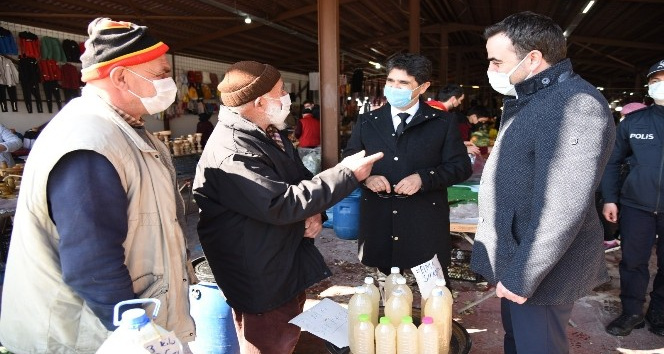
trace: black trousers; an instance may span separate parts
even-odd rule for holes
[[[501,297],[501,316],[505,332],[504,341],[504,354],[528,354],[532,353],[547,354],[561,354],[569,352],[569,345],[567,335],[567,325],[571,316],[573,304],[551,306],[539,305],[518,304]]]
[[[32,96],[36,97],[35,98],[38,113],[42,113],[43,112],[41,95],[38,84],[32,84],[23,82],[21,85],[23,92],[24,99],[26,107],[28,113],[32,113]]]
[[[17,90],[16,86],[0,85],[0,107],[3,113],[8,111],[7,104],[7,94],[9,95],[9,99],[11,103],[12,109],[13,112],[17,112]]]
[[[622,239],[621,247],[622,259],[619,265],[621,292],[620,296],[624,313],[631,314],[642,314],[645,297],[650,278],[648,266],[653,246],[657,243],[656,251],[658,268],[653,285],[653,290],[650,294],[650,307],[660,310],[664,309],[664,273],[661,269],[664,265],[664,244],[661,239],[664,235],[664,215],[646,211],[622,205],[620,212],[621,235]],[[658,240],[655,235],[660,235]]]
[[[55,100],[59,111],[62,105],[60,91],[60,86],[58,81],[44,81],[43,84],[48,112],[52,114],[52,104],[54,98]]]

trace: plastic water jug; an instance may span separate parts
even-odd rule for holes
[[[354,335],[355,339],[355,343],[356,349],[352,352],[355,354],[375,354],[374,347],[374,327],[370,320],[370,316],[366,314],[359,315],[359,321],[355,327],[355,331]]]
[[[425,316],[432,317],[434,322],[438,328],[439,338],[439,353],[448,353],[449,349],[452,332],[452,307],[442,288],[437,287],[432,290],[431,296],[427,301],[424,313]],[[447,296],[451,298],[451,295]]]
[[[410,316],[412,312],[412,306],[408,302],[406,297],[404,293],[401,289],[396,289],[389,298],[386,304],[384,309],[386,317],[390,318],[392,324],[397,328],[401,322],[401,319],[406,316]]]
[[[435,280],[435,285],[434,289],[430,290],[432,291],[438,288],[442,290],[443,292],[443,296],[447,301],[451,310],[453,303],[453,297],[451,292],[447,286],[446,287],[446,282],[444,278],[439,278]],[[423,296],[422,298],[421,296],[421,307],[420,307],[423,311],[426,307],[426,301]],[[431,297],[431,293],[430,292],[429,298]]]
[[[374,279],[371,277],[365,277],[364,282],[364,287],[367,293],[371,299],[372,307],[372,313],[371,320],[374,327],[378,325],[378,317],[380,298],[380,293],[378,288],[374,284]]]
[[[390,275],[387,276],[384,285],[384,296],[385,298],[383,300],[385,304],[389,298],[392,294],[393,289],[397,284],[396,280],[401,276],[399,267],[391,267],[391,271]]]
[[[363,286],[355,287],[355,293],[351,298],[348,304],[348,325],[349,345],[352,353],[356,353],[356,344],[354,336],[355,328],[359,322],[359,316],[363,314],[368,314],[370,319],[372,315],[372,308],[371,299]]]
[[[182,345],[173,332],[168,331],[153,322],[147,315],[144,309],[138,308],[133,308],[123,312],[121,321],[118,316],[120,308],[125,305],[148,303],[153,302],[155,307],[151,318],[156,318],[161,302],[157,299],[137,299],[132,300],[123,301],[115,305],[114,310],[114,325],[119,326],[103,344],[98,350],[96,354],[114,354],[118,353],[131,354],[175,354],[182,353],[183,349]]]
[[[388,317],[381,317],[378,325],[375,329],[376,354],[396,354],[396,329]]]
[[[397,289],[401,289],[404,292],[405,296],[409,303],[412,308],[413,298],[412,290],[406,285],[406,280],[403,276],[398,278],[397,279],[397,284],[393,289],[393,291]]]
[[[418,329],[413,323],[412,316],[404,316],[401,321],[401,322],[397,328],[397,354],[419,354],[418,344]]]
[[[345,198],[333,207],[333,229],[338,238],[349,240],[354,240],[358,238],[359,226],[359,208],[361,192],[359,188],[358,188]]]
[[[419,347],[419,354],[439,354],[439,339],[438,330],[437,326],[433,322],[433,318],[426,316],[422,319],[422,322],[418,329]]]

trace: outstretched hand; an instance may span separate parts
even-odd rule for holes
[[[383,157],[383,153],[379,152],[369,156],[365,156],[365,152],[363,149],[362,151],[347,157],[342,160],[340,164],[350,169],[353,173],[357,180],[361,182],[369,176],[374,163],[379,160]]]

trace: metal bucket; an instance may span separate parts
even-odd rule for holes
[[[221,291],[216,284],[208,263],[204,256],[193,261],[194,271],[201,282],[190,286],[190,313],[195,322],[197,335],[196,340],[188,344],[193,354],[214,354],[223,353],[236,354],[240,353],[239,345],[235,330],[232,310],[228,305]]]

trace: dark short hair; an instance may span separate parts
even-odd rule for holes
[[[485,40],[500,33],[503,33],[511,40],[520,59],[524,57],[532,50],[539,50],[546,62],[552,65],[557,63],[566,58],[567,52],[566,40],[561,27],[548,17],[528,11],[510,15],[499,22],[486,28],[484,32]]]
[[[462,87],[457,84],[451,83],[452,84],[448,84],[442,88],[439,92],[438,97],[437,97],[439,101],[444,102],[448,100],[453,97],[460,98],[464,93]]]
[[[414,77],[416,81],[420,85],[430,80],[432,71],[432,65],[430,60],[423,56],[410,53],[400,53],[391,57],[386,63],[386,67],[388,74],[394,69],[400,69],[406,71],[407,74]]]
[[[475,115],[479,118],[488,117],[486,118],[491,118],[489,111],[485,106],[472,106],[467,110],[466,115],[467,116]]]

